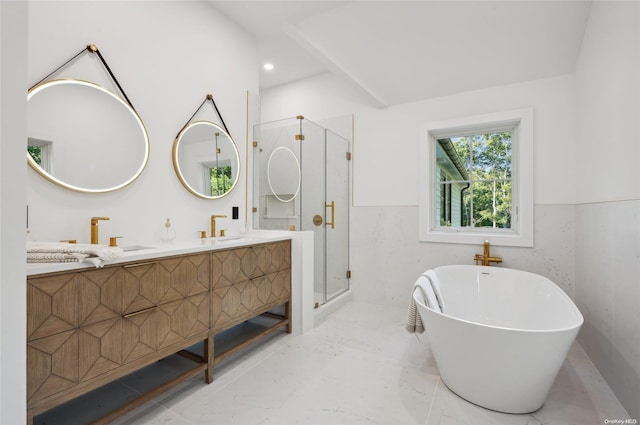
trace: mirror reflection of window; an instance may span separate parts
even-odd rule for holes
[[[216,124],[206,121],[197,121],[191,123],[180,132],[174,143],[173,155],[174,167],[179,179],[190,192],[200,197],[208,199],[214,199],[228,194],[234,187],[238,179],[240,165],[237,148],[231,137]]]
[[[436,149],[438,184],[436,190],[436,204],[439,208],[440,226],[447,227],[498,228],[511,229],[512,203],[511,179],[512,159],[512,138],[511,131],[497,131],[499,132],[479,133],[438,139]]]
[[[230,191],[234,183],[232,173],[231,160],[222,160],[208,163],[202,163],[203,177],[205,192],[211,196],[220,196]]]
[[[51,141],[43,140],[30,137],[29,136],[27,149],[29,154],[36,163],[45,171],[52,174],[52,159],[53,145]]]

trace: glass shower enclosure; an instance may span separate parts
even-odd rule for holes
[[[349,289],[349,163],[350,157],[348,140],[299,115],[299,117],[258,124],[254,128],[253,165],[253,227],[258,229],[314,231],[314,297],[315,307],[322,305]]]

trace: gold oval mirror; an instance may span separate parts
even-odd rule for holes
[[[222,128],[218,125],[208,121],[193,121],[179,133],[174,142],[173,149],[173,162],[175,171],[179,179],[188,191],[199,197],[207,199],[215,199],[225,196],[236,186],[240,172],[240,164],[238,150],[231,136]]]
[[[96,84],[79,80],[51,80],[33,87],[28,94],[28,144],[27,157],[29,165],[42,176],[56,184],[75,191],[91,193],[108,192],[123,188],[135,180],[143,171],[148,161],[149,153],[149,138],[145,127],[135,110],[120,97]]]

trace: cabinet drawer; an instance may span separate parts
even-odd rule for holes
[[[211,321],[214,331],[218,331],[239,323],[278,305],[289,301],[291,282],[290,270],[283,270],[242,282],[213,289],[211,293]]]
[[[251,278],[256,268],[257,260],[255,253],[249,248],[238,248],[236,249],[212,252],[211,257],[211,281],[212,289],[226,287],[241,282],[246,281]]]
[[[170,302],[145,310],[123,316],[122,349],[123,363],[128,363],[168,347],[173,346],[199,334],[206,336],[209,329],[210,311],[209,307],[210,299],[208,292]]]
[[[253,276],[268,274],[277,271],[291,268],[291,244],[289,240],[257,246],[254,248],[257,256],[257,268],[258,272]]]
[[[212,270],[212,288],[214,289],[228,286],[277,271],[285,269],[290,269],[291,263],[291,250],[290,241],[284,241],[222,251],[213,252],[211,264]]]
[[[164,259],[155,261],[136,263],[123,266],[122,311],[124,315],[137,312],[194,295],[205,293],[209,291],[209,254],[200,254]]]

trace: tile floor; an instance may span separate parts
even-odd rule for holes
[[[456,396],[439,379],[438,370],[424,336],[417,337],[404,331],[406,309],[350,302],[307,335],[278,334],[257,347],[217,367],[214,382],[207,386],[200,376],[184,383],[158,398],[118,419],[115,424],[199,425],[204,424],[258,424],[299,425],[362,424],[479,425],[500,424],[517,425],[604,424],[616,419],[630,419],[579,345],[574,345],[543,407],[533,414],[521,415],[502,414],[478,407]],[[51,411],[36,418],[36,423],[57,424],[87,423],[90,414],[106,408],[115,400],[126,399],[178,365],[176,359],[160,362],[143,373],[124,379],[81,401]]]

